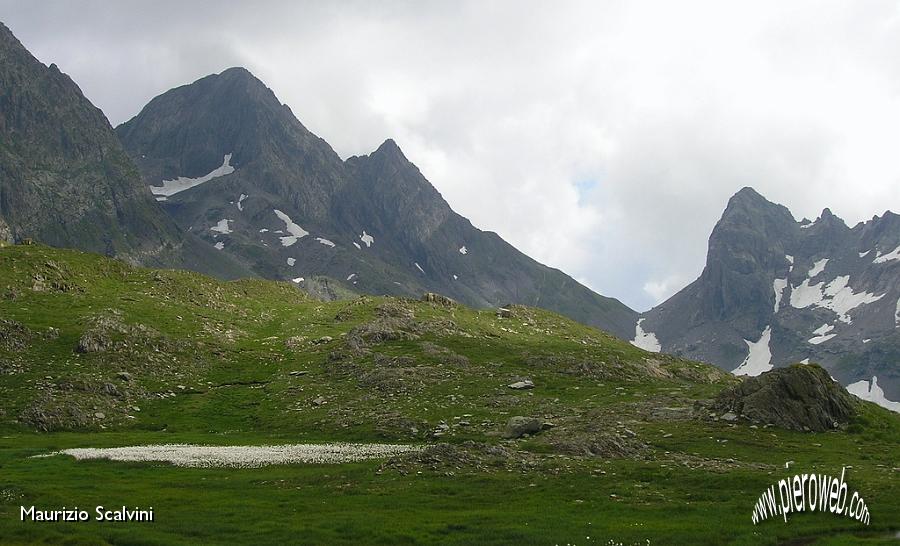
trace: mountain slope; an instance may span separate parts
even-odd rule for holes
[[[54,65],[46,66],[33,57],[4,25],[0,22],[0,228],[4,239],[15,240],[30,238],[57,246],[71,247],[123,257],[133,262],[159,266],[187,267],[228,276],[248,273],[245,269],[226,257],[216,255],[209,246],[192,237],[184,237],[173,222],[154,201],[102,112],[88,101],[74,82]]]
[[[317,302],[288,284],[251,279],[226,282],[187,272],[147,270],[91,254],[34,245],[0,247],[0,405],[0,533],[4,544],[121,543],[188,544],[388,544],[485,545],[579,543],[647,544],[744,544],[852,540],[861,530],[876,538],[893,536],[900,513],[896,452],[900,415],[851,399],[816,366],[798,366],[743,382],[713,367],[669,356],[648,354],[615,337],[540,309],[514,306],[507,317],[458,305],[365,296],[349,301]],[[784,472],[785,461],[796,461],[791,472],[845,473],[850,497],[858,490],[872,510],[870,526],[833,514],[800,514],[784,526],[779,518],[755,526],[749,517],[759,494]],[[98,521],[40,524],[20,515],[26,508],[121,506],[156,507],[153,524],[113,525]],[[409,457],[354,461],[284,457],[288,452],[345,452],[374,443],[401,444],[424,450]],[[59,452],[73,448],[123,448],[133,460],[80,460]],[[172,465],[157,450],[190,453],[194,469]],[[210,449],[238,454],[237,465],[224,468],[208,455]],[[509,388],[522,379],[532,380],[532,389]],[[52,282],[36,285],[38,275]]]
[[[755,375],[773,366],[783,366],[793,362],[806,361],[819,362],[845,386],[864,381],[867,392],[874,376],[889,400],[900,398],[900,216],[890,212],[850,228],[826,208],[815,222],[796,222],[787,208],[770,202],[749,187],[733,196],[710,237],[707,263],[700,277],[670,299],[643,315],[640,324],[644,339],[655,337],[663,351],[711,362],[737,373]]]
[[[271,279],[293,279],[301,285],[312,275],[327,275],[358,291],[380,294],[419,296],[423,291],[436,291],[473,306],[490,306],[518,303],[541,306],[622,335],[629,334],[636,314],[618,301],[595,294],[560,271],[542,265],[516,250],[494,233],[480,231],[455,212],[391,139],[371,154],[342,160],[325,141],[309,132],[269,88],[243,68],[233,68],[171,90],[153,99],[137,116],[117,128],[118,135],[161,204],[184,230],[194,233],[246,264],[257,274]]]

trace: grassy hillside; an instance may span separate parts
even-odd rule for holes
[[[797,433],[757,424],[723,421],[712,416],[707,402],[736,379],[710,366],[644,352],[614,337],[541,310],[516,306],[501,314],[454,305],[372,297],[325,303],[310,299],[290,284],[253,280],[222,282],[189,272],[144,270],[98,256],[38,246],[0,247],[0,538],[7,543],[45,542],[139,544],[252,542],[257,543],[643,544],[812,542],[841,543],[890,541],[900,522],[897,473],[900,424],[897,416],[868,403],[849,428],[827,433]],[[285,465],[254,469],[185,469],[168,465],[76,460],[69,457],[28,458],[63,448],[168,443],[240,445],[335,441],[408,443],[431,446],[421,454],[389,460],[339,465]],[[755,526],[749,521],[755,500],[769,484],[796,472],[838,473],[847,465],[849,486],[864,496],[871,513],[871,526],[829,514],[801,514]],[[123,524],[19,522],[19,507],[98,506],[154,506],[156,522]],[[516,439],[508,438],[507,422],[516,415],[538,419],[542,432]],[[512,390],[508,385],[528,378],[533,389]]]

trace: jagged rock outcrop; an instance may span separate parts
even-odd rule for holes
[[[636,329],[635,343],[653,349],[712,363],[734,373],[754,375],[795,362],[818,362],[845,386],[877,376],[888,400],[900,400],[900,271],[900,216],[889,211],[850,228],[827,208],[816,221],[796,221],[786,207],[770,202],[751,188],[744,188],[733,196],[710,238],[706,267],[698,279],[660,305],[642,315]]]
[[[832,380],[824,369],[816,365],[793,365],[766,372],[756,377],[749,377],[739,384],[720,393],[713,406],[720,412],[729,412],[756,423],[773,425],[797,431],[827,431],[846,424],[856,413],[856,408],[859,402],[838,383]]]

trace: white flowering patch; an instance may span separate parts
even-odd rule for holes
[[[206,175],[196,178],[180,177],[174,180],[166,180],[162,181],[162,186],[150,186],[151,193],[160,196],[171,196],[219,177],[233,173],[235,169],[230,164],[232,154],[225,154],[223,164]]]
[[[226,219],[222,219],[214,226],[210,228],[211,231],[216,232],[220,234],[228,234],[233,233],[229,226],[229,222],[232,220]]]
[[[329,464],[346,463],[393,456],[421,451],[423,446],[388,444],[359,444],[334,443],[330,444],[304,444],[249,446],[208,446],[183,444],[150,445],[113,448],[76,448],[63,450],[44,456],[69,455],[79,460],[94,459],[133,462],[165,462],[181,467],[195,467],[204,468],[213,467],[256,468],[265,466],[303,463],[308,464]]]
[[[743,340],[747,343],[749,351],[747,356],[744,360],[732,373],[735,375],[740,375],[757,376],[773,368],[771,361],[772,356],[770,348],[771,332],[771,327],[767,326],[758,341],[752,342],[748,340]]]
[[[361,237],[360,235],[360,239],[367,247],[371,247],[371,246],[374,242],[374,237],[368,234],[367,234],[365,230],[363,230]]]
[[[661,352],[661,346],[655,334],[651,332],[645,332],[642,327],[642,324],[645,319],[641,318],[636,322],[635,333],[635,338],[630,342],[635,346],[650,352]]]
[[[900,246],[899,246],[889,253],[882,255],[879,251],[876,257],[872,262],[880,264],[895,260],[900,260]]]
[[[307,231],[292,221],[290,217],[282,211],[275,209],[273,210],[277,217],[285,223],[287,232],[289,236],[280,237],[282,245],[286,247],[291,246],[297,242],[297,240],[309,234]]]
[[[319,237],[315,239],[320,243],[326,246],[333,247],[335,247],[335,243],[327,239]]]

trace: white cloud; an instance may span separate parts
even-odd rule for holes
[[[796,216],[815,218],[826,205],[851,224],[900,205],[900,71],[895,58],[900,46],[900,11],[896,2],[875,0],[730,3],[707,1],[568,2],[561,5],[533,2],[401,3],[331,3],[261,2],[220,9],[216,3],[178,4],[179,17],[171,18],[172,5],[141,8],[135,3],[73,5],[61,2],[40,5],[0,0],[9,26],[43,61],[56,61],[115,122],[125,121],[155,94],[234,64],[244,64],[274,90],[310,129],[329,141],[342,156],[367,153],[391,136],[456,209],[482,228],[496,231],[526,253],[642,310],[696,277],[702,268],[708,235],[730,195],[747,184],[792,209]]]

